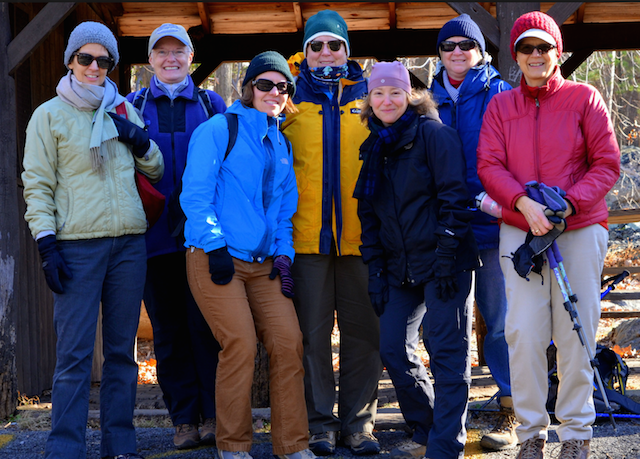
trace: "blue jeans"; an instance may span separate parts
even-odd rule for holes
[[[487,333],[484,340],[484,354],[485,360],[500,391],[500,396],[511,396],[508,350],[504,332],[507,303],[505,291],[505,280],[500,266],[499,249],[480,250],[480,256],[482,260],[483,266],[475,271],[475,300],[487,327]],[[469,308],[473,305],[474,294],[467,299]]]
[[[458,273],[459,291],[455,298],[444,302],[436,298],[434,282],[412,288],[389,287],[389,300],[380,319],[381,338],[380,347],[382,360],[389,373],[395,388],[401,410],[408,425],[413,431],[413,441],[427,445],[426,457],[433,459],[462,458],[466,437],[465,425],[470,381],[470,342],[471,322],[465,300],[469,293],[471,285],[471,272]],[[423,340],[430,357],[430,367],[436,385],[430,382],[427,372],[420,359],[414,352],[418,345],[419,329],[423,325]]]
[[[86,459],[85,435],[88,413],[91,369],[99,307],[102,301],[102,321],[104,364],[100,391],[101,457],[136,452],[136,437],[132,421],[135,402],[138,368],[133,355],[146,269],[146,248],[143,234],[119,237],[57,242],[62,256],[73,275],[73,279],[61,278],[64,294],[54,294],[54,325],[57,335],[56,355],[57,361],[54,373],[52,395],[52,429],[47,441],[45,451],[45,459]]]

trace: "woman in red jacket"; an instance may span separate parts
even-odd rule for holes
[[[570,317],[563,306],[563,297],[546,262],[541,273],[546,282],[534,277],[528,281],[517,274],[510,258],[523,243],[529,230],[533,236],[543,236],[554,227],[544,214],[545,207],[527,196],[525,183],[532,181],[558,187],[565,191],[567,229],[557,240],[571,286],[579,299],[577,309],[590,347],[595,350],[595,337],[600,313],[599,294],[600,276],[607,248],[607,209],[604,197],[618,179],[620,158],[618,146],[604,101],[595,88],[566,80],[562,77],[558,64],[563,45],[559,27],[549,15],[536,11],[521,16],[515,23],[511,32],[511,52],[523,74],[519,88],[496,95],[491,101],[485,114],[478,147],[478,174],[488,194],[503,206],[503,221],[500,231],[501,267],[505,276],[508,307],[505,330],[508,346],[514,408],[519,425],[516,432],[522,447],[517,458],[542,458],[549,424],[545,405],[548,391],[546,350],[552,339],[558,348],[557,361],[561,379],[555,413],[560,423],[558,435],[562,443],[559,459],[588,458],[595,412],[592,396],[593,372]]]

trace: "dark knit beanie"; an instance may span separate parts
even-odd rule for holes
[[[292,85],[295,93],[296,85],[293,77],[289,68],[289,65],[285,58],[279,53],[275,51],[266,51],[259,54],[252,59],[247,69],[245,77],[242,84],[243,87],[250,82],[256,77],[264,72],[273,71],[279,72],[284,76],[288,83]]]
[[[350,45],[348,35],[348,29],[345,20],[336,12],[332,10],[322,10],[309,18],[306,23],[304,29],[303,50],[305,57],[308,43],[319,36],[324,35],[328,35],[345,42],[346,56],[350,57]]]
[[[516,43],[523,33],[532,29],[536,29],[547,33],[555,40],[558,52],[561,56],[563,49],[563,43],[560,29],[554,19],[548,15],[539,11],[534,11],[521,15],[515,22],[511,31],[510,38],[510,47],[512,58],[516,61],[516,52],[515,47]],[[546,38],[538,37],[546,41]],[[529,36],[536,36],[535,33]]]
[[[73,53],[80,49],[84,45],[92,43],[100,44],[106,48],[109,54],[114,60],[114,68],[119,63],[119,56],[116,38],[109,28],[103,24],[97,22],[87,21],[81,23],[74,29],[70,35],[67,47],[64,53],[64,63],[65,67],[70,63],[73,57]]]
[[[441,28],[441,29],[438,35],[437,42],[437,46],[438,54],[440,54],[440,44],[450,38],[456,36],[464,37],[475,40],[480,46],[481,56],[484,56],[486,46],[485,44],[485,40],[479,27],[471,18],[468,14],[463,14],[449,21]]]

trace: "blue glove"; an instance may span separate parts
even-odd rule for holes
[[[281,290],[284,296],[288,298],[294,298],[294,282],[291,273],[291,261],[289,257],[285,255],[281,255],[274,258],[273,267],[269,277],[273,281],[277,275],[280,275],[282,285]]]
[[[209,271],[213,282],[218,285],[223,285],[227,284],[231,281],[235,271],[232,257],[231,256],[226,247],[227,246],[212,251],[208,253],[209,259]]]
[[[60,279],[60,274],[71,280],[72,275],[57,247],[56,235],[49,235],[41,238],[37,242],[39,252],[42,260],[42,264],[47,284],[52,291],[59,294],[65,293],[64,292]]]
[[[109,115],[113,120],[119,134],[118,139],[122,142],[131,145],[133,154],[138,158],[142,158],[146,154],[150,147],[150,141],[148,132],[144,129],[119,115],[114,113],[108,112]]]
[[[386,270],[383,266],[384,264],[383,260],[369,264],[369,276],[368,291],[373,309],[379,318],[384,312],[385,306],[389,299],[388,280]]]
[[[454,257],[440,255],[437,257],[435,267],[436,296],[444,302],[454,298],[459,289],[455,272],[456,262]]]

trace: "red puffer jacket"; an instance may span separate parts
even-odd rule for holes
[[[538,97],[534,98],[526,87],[523,78],[520,87],[498,94],[491,100],[485,113],[478,146],[478,174],[488,194],[503,207],[503,221],[528,232],[529,227],[524,217],[515,207],[516,200],[526,194],[524,184],[533,180],[548,186],[558,186],[567,192],[566,198],[575,207],[575,214],[567,218],[568,231],[599,223],[606,228],[608,213],[604,197],[619,177],[620,153],[604,101],[598,91],[592,86],[565,80],[557,69],[548,83],[539,90]]]

